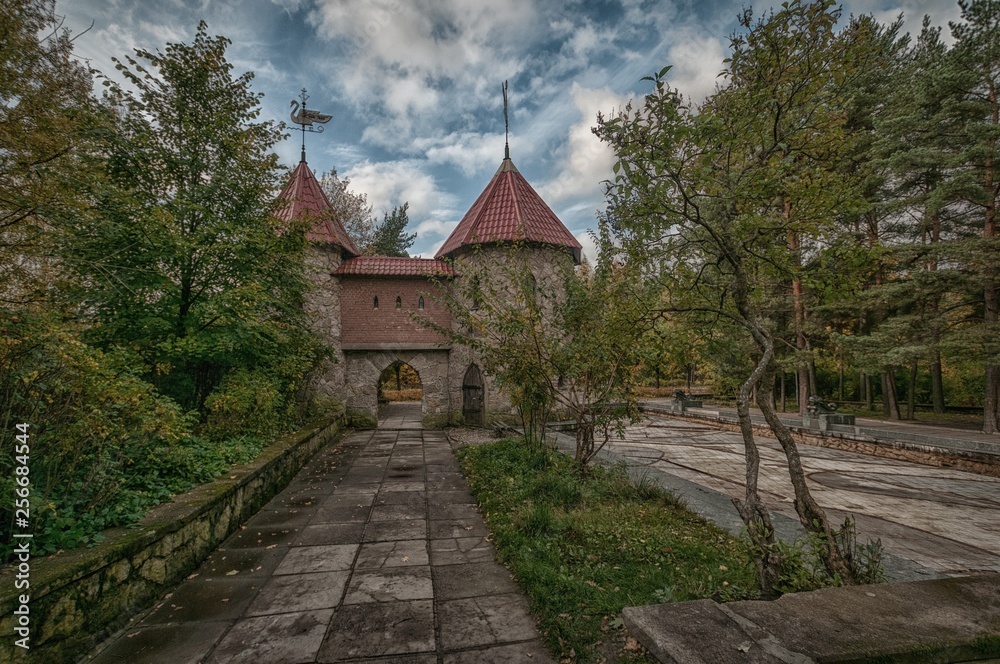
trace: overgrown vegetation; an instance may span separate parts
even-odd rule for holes
[[[305,376],[320,356],[319,345],[306,327],[302,306],[306,285],[302,256],[306,246],[301,227],[277,227],[272,198],[282,175],[272,149],[282,132],[274,123],[258,121],[260,95],[250,91],[252,73],[235,77],[225,55],[228,39],[210,36],[202,22],[192,44],[168,44],[163,52],[139,50],[119,65],[130,90],[109,82],[103,100],[93,94],[91,73],[73,57],[71,35],[62,31],[51,0],[16,0],[3,8],[4,42],[0,52],[0,242],[0,450],[0,495],[13,496],[12,442],[16,424],[26,423],[30,450],[30,520],[36,549],[46,552],[95,542],[102,529],[134,522],[152,505],[216,476],[232,464],[252,460],[271,436],[292,426],[301,415],[300,392]],[[13,499],[0,502],[0,532],[11,532]],[[11,543],[0,543],[0,560],[6,559]]]
[[[623,470],[595,467],[584,479],[574,473],[573,460],[546,447],[528,445],[521,439],[509,439],[486,445],[465,447],[458,452],[471,489],[480,503],[502,562],[510,568],[529,597],[549,647],[562,655],[584,663],[610,657],[629,661],[635,654],[625,649],[620,612],[626,606],[711,597],[729,599],[755,596],[757,581],[744,544],[684,509],[675,497],[651,485],[634,486]]]

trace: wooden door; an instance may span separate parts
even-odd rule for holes
[[[463,379],[462,392],[463,396],[462,411],[465,424],[471,426],[484,426],[484,388],[482,374],[476,365],[472,363],[467,370]]]

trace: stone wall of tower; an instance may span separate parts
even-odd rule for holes
[[[477,278],[491,281],[501,292],[504,286],[499,282],[509,271],[508,267],[512,264],[515,269],[527,267],[535,278],[537,290],[558,296],[562,292],[564,270],[573,267],[573,256],[567,249],[539,246],[519,246],[516,250],[510,245],[487,245],[476,250],[460,253],[453,262],[460,281]],[[496,385],[494,377],[486,372],[481,360],[470,348],[455,344],[451,350],[449,381],[449,392],[452,406],[452,422],[460,422],[462,410],[462,385],[465,373],[471,363],[476,363],[484,373],[486,421],[507,420],[514,416],[516,411],[509,397]]]
[[[305,309],[310,327],[331,350],[331,355],[314,373],[310,390],[315,396],[328,397],[343,403],[345,394],[345,363],[341,344],[342,330],[341,289],[338,279],[331,274],[343,263],[340,248],[330,245],[313,245],[307,253],[306,264],[309,278],[313,286],[306,298]]]

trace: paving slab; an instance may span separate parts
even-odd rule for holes
[[[719,605],[710,600],[626,608],[622,615],[632,634],[662,662],[684,664],[722,664],[744,662],[809,664],[813,662],[962,662],[1000,656],[1000,574],[986,574],[967,577],[824,589],[819,591],[788,594],[774,601],[742,601]]]
[[[447,539],[430,539],[430,547],[432,564],[436,566],[489,562],[495,559],[496,552],[494,546],[484,537],[459,537]]]
[[[270,578],[250,605],[246,613],[247,616],[257,616],[281,613],[335,608],[341,601],[350,574],[348,570],[333,572],[323,572],[276,576]]]
[[[441,602],[438,607],[438,614],[441,627],[440,631],[442,644],[446,650],[458,650],[475,647],[530,640],[539,638],[539,632],[529,613],[528,601],[522,594],[487,596]]]
[[[201,567],[133,625],[100,646],[94,654],[96,664],[236,664],[312,664],[342,662],[415,664],[481,662],[555,662],[543,647],[527,601],[496,556],[484,523],[461,474],[448,440],[439,433],[415,429],[356,432],[317,454],[292,483],[205,560]],[[399,421],[420,422],[418,403]]]
[[[340,609],[336,615],[318,658],[319,662],[338,662],[357,657],[432,652],[436,649],[434,629],[433,602],[429,600],[408,601],[346,605]]]
[[[480,562],[450,565],[435,574],[434,581],[435,596],[442,600],[457,599],[481,596],[506,594],[518,592],[517,584],[511,579],[509,571],[505,568],[492,562]]]
[[[430,599],[434,598],[430,566],[404,566],[365,570],[356,570],[352,576],[349,589],[344,600],[345,605],[352,604]]]
[[[124,636],[113,643],[93,661],[97,664],[200,664],[206,654],[222,637],[232,624],[231,622],[205,622],[175,625],[155,625],[139,629],[128,629]]]
[[[324,634],[333,614],[333,610],[322,610],[247,618],[236,623],[207,659],[207,664],[260,664],[264,662],[271,664],[307,664],[314,662],[322,642]]]

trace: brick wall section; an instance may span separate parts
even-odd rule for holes
[[[436,343],[446,341],[445,337],[429,328],[424,328],[410,318],[410,312],[423,316],[446,328],[451,326],[450,314],[436,296],[437,285],[425,278],[389,278],[362,276],[340,276],[341,290],[342,344],[373,343]],[[425,306],[423,311],[418,311],[418,300],[423,295]],[[372,303],[377,295],[380,307],[376,311]],[[396,297],[401,297],[401,309],[396,308]]]

